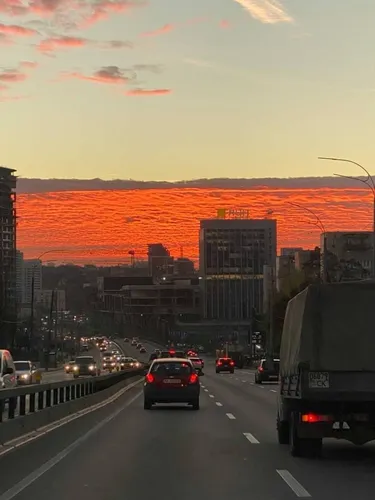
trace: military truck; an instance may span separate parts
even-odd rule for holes
[[[375,439],[375,280],[366,280],[357,282],[347,282],[311,285],[289,301],[286,312],[281,342],[280,357],[280,391],[278,401],[276,425],[279,444],[289,445],[292,456],[319,456],[322,451],[322,438],[345,439],[357,445],[362,445]]]

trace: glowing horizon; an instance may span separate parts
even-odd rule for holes
[[[42,252],[63,248],[64,252],[49,253],[45,260],[79,263],[130,263],[129,250],[135,249],[135,258],[146,258],[147,244],[160,242],[166,245],[175,257],[179,257],[182,246],[184,256],[197,261],[198,255],[199,220],[206,218],[216,218],[218,208],[248,208],[255,218],[275,218],[278,222],[278,248],[301,246],[308,249],[319,245],[320,232],[313,217],[303,210],[290,206],[289,202],[296,203],[311,209],[319,216],[327,231],[372,230],[372,196],[368,190],[359,188],[304,188],[270,188],[238,189],[171,188],[163,189],[97,191],[72,191],[26,194],[19,194],[17,198],[18,224],[17,233],[18,249],[24,252],[26,258],[37,258]]]

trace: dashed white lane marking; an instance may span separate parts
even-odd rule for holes
[[[201,388],[205,389],[205,386],[201,385]]]
[[[271,389],[270,392],[272,392],[276,393],[277,391],[273,389]]]
[[[218,402],[216,402],[216,404],[218,407],[222,407],[223,406],[222,403]]]
[[[246,380],[242,380],[242,383],[246,383],[247,381]]]
[[[258,388],[263,389],[264,389],[264,386],[260,385],[259,384]]]
[[[250,385],[254,385],[254,382],[250,382]]]
[[[237,381],[239,381],[239,379],[237,378],[234,379]]]
[[[210,398],[214,398],[214,395],[210,394],[209,395]]]
[[[258,440],[250,433],[243,433],[243,434],[248,441],[253,444],[260,444]]]
[[[208,392],[208,389],[204,389],[205,392]]]
[[[311,497],[311,496],[307,490],[298,482],[288,470],[282,470],[276,469],[276,471],[289,487],[290,487],[297,497],[303,498],[307,498]]]
[[[231,413],[226,413],[226,415],[229,419],[233,420],[237,418]]]

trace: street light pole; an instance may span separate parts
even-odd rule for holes
[[[287,202],[291,205],[305,211],[310,214],[314,216],[316,220],[313,224],[319,228],[323,235],[323,257],[322,262],[323,266],[323,272],[321,276],[323,283],[327,282],[328,273],[327,262],[328,264],[327,255],[327,232],[325,226],[319,216],[315,212],[308,208],[302,205],[292,202]]]
[[[373,225],[372,258],[372,264],[371,269],[372,273],[372,278],[375,279],[375,184],[373,179],[368,170],[364,166],[359,163],[349,159],[344,158],[332,157],[318,157],[319,160],[335,161],[342,162],[350,163],[360,168],[367,176],[365,180],[358,177],[347,176],[340,174],[334,174],[335,176],[348,179],[357,181],[362,183],[366,185],[370,189],[372,193],[373,203],[373,210],[372,219]]]

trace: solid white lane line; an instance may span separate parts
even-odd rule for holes
[[[222,407],[223,406],[222,403],[218,402],[216,402],[216,404],[218,407]]]
[[[116,411],[93,427],[86,433],[80,437],[74,442],[40,467],[32,472],[22,480],[0,496],[0,500],[11,500],[41,477],[66,457],[84,442],[91,438],[94,434],[120,414],[123,410],[132,404],[137,398],[141,396],[142,392],[140,392],[123,405]]]
[[[214,398],[214,395],[209,394],[210,399],[211,398]]]
[[[253,444],[260,444],[258,440],[250,433],[243,433],[243,434],[248,441]]]
[[[229,419],[233,420],[237,418],[231,413],[226,413],[226,415]],[[0,496],[0,500],[2,500],[1,498]]]
[[[290,487],[297,497],[304,498],[308,498],[312,496],[309,493],[294,477],[288,470],[279,470],[277,469],[276,471],[289,487]],[[1,498],[0,496],[0,500],[2,500]]]

